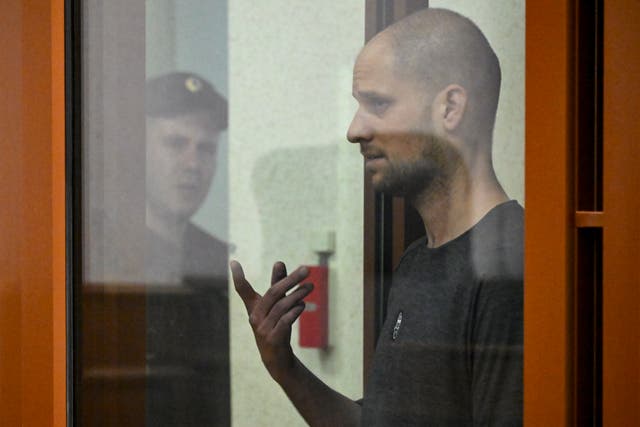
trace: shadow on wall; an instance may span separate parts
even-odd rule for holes
[[[289,269],[295,268],[298,264],[309,263],[316,264],[318,259],[314,251],[313,242],[314,233],[336,230],[338,217],[338,181],[337,177],[338,157],[338,147],[332,145],[310,147],[277,149],[259,159],[257,164],[262,166],[253,170],[252,181],[259,212],[264,243],[261,258],[264,266],[271,266],[274,261],[281,260],[291,263]]]

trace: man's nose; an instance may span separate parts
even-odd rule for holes
[[[182,155],[182,160],[184,165],[190,168],[196,169],[196,168],[200,167],[201,161],[202,161],[198,152],[197,145],[193,143],[189,143]]]
[[[349,142],[354,143],[361,143],[370,141],[372,138],[372,131],[371,127],[362,113],[359,109],[355,114],[349,127],[347,133],[347,138]]]

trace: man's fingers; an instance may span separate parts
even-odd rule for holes
[[[273,264],[271,279],[271,284],[272,286],[287,276],[287,270],[285,264],[279,261]]]
[[[305,309],[305,305],[302,301],[293,307],[279,319],[272,332],[271,337],[272,342],[280,342],[288,337],[291,331],[292,324],[295,322]]]
[[[278,299],[284,296],[288,291],[299,283],[303,280],[309,275],[309,271],[307,267],[301,266],[295,270],[290,274],[282,278],[275,283],[273,283],[270,289],[265,293],[265,298],[268,293],[270,297],[274,297]],[[286,273],[286,271],[282,270],[282,273]]]
[[[299,286],[297,289],[278,301],[272,308],[264,320],[263,327],[268,330],[276,327],[276,326],[282,317],[286,316],[289,311],[296,306],[303,303],[303,299],[312,291],[313,287],[312,283],[306,283]]]
[[[256,306],[254,313],[260,318],[264,318],[271,310],[274,305],[283,298],[284,298],[287,292],[303,280],[309,275],[309,269],[303,266],[297,269],[290,274],[273,285],[266,291],[261,300],[261,303]]]
[[[303,266],[298,268],[288,276],[286,274],[286,266],[282,263],[276,263],[272,271],[272,281],[277,280],[263,296],[255,292],[251,285],[246,279],[241,265],[236,261],[231,261],[230,266],[236,291],[242,299],[245,305],[247,312],[254,320],[253,327],[257,326],[268,314],[270,318],[268,322],[269,329],[274,326],[282,314],[288,310],[310,292],[311,287],[302,287],[287,297],[287,292],[298,284],[307,277],[309,273],[308,268]],[[271,311],[277,303],[278,307],[273,314]]]
[[[248,314],[251,314],[252,311],[256,302],[260,297],[260,295],[256,293],[248,281],[246,279],[242,267],[238,261],[230,261],[230,266],[235,288],[244,303]]]

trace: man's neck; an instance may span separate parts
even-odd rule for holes
[[[166,214],[165,215],[154,212],[154,210],[147,207],[146,214],[146,223],[149,228],[164,239],[177,245],[181,244],[188,225],[188,220],[179,219],[172,215]]]
[[[409,201],[418,211],[424,223],[429,247],[435,248],[457,238],[475,225],[493,208],[509,199],[499,183],[492,170],[485,173],[471,175],[460,170],[448,182],[437,185]]]

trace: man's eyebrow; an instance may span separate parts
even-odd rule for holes
[[[371,90],[367,90],[365,91],[353,91],[353,97],[357,99],[361,98],[369,100],[374,99],[381,99],[386,100],[390,99],[390,96],[376,91]]]

